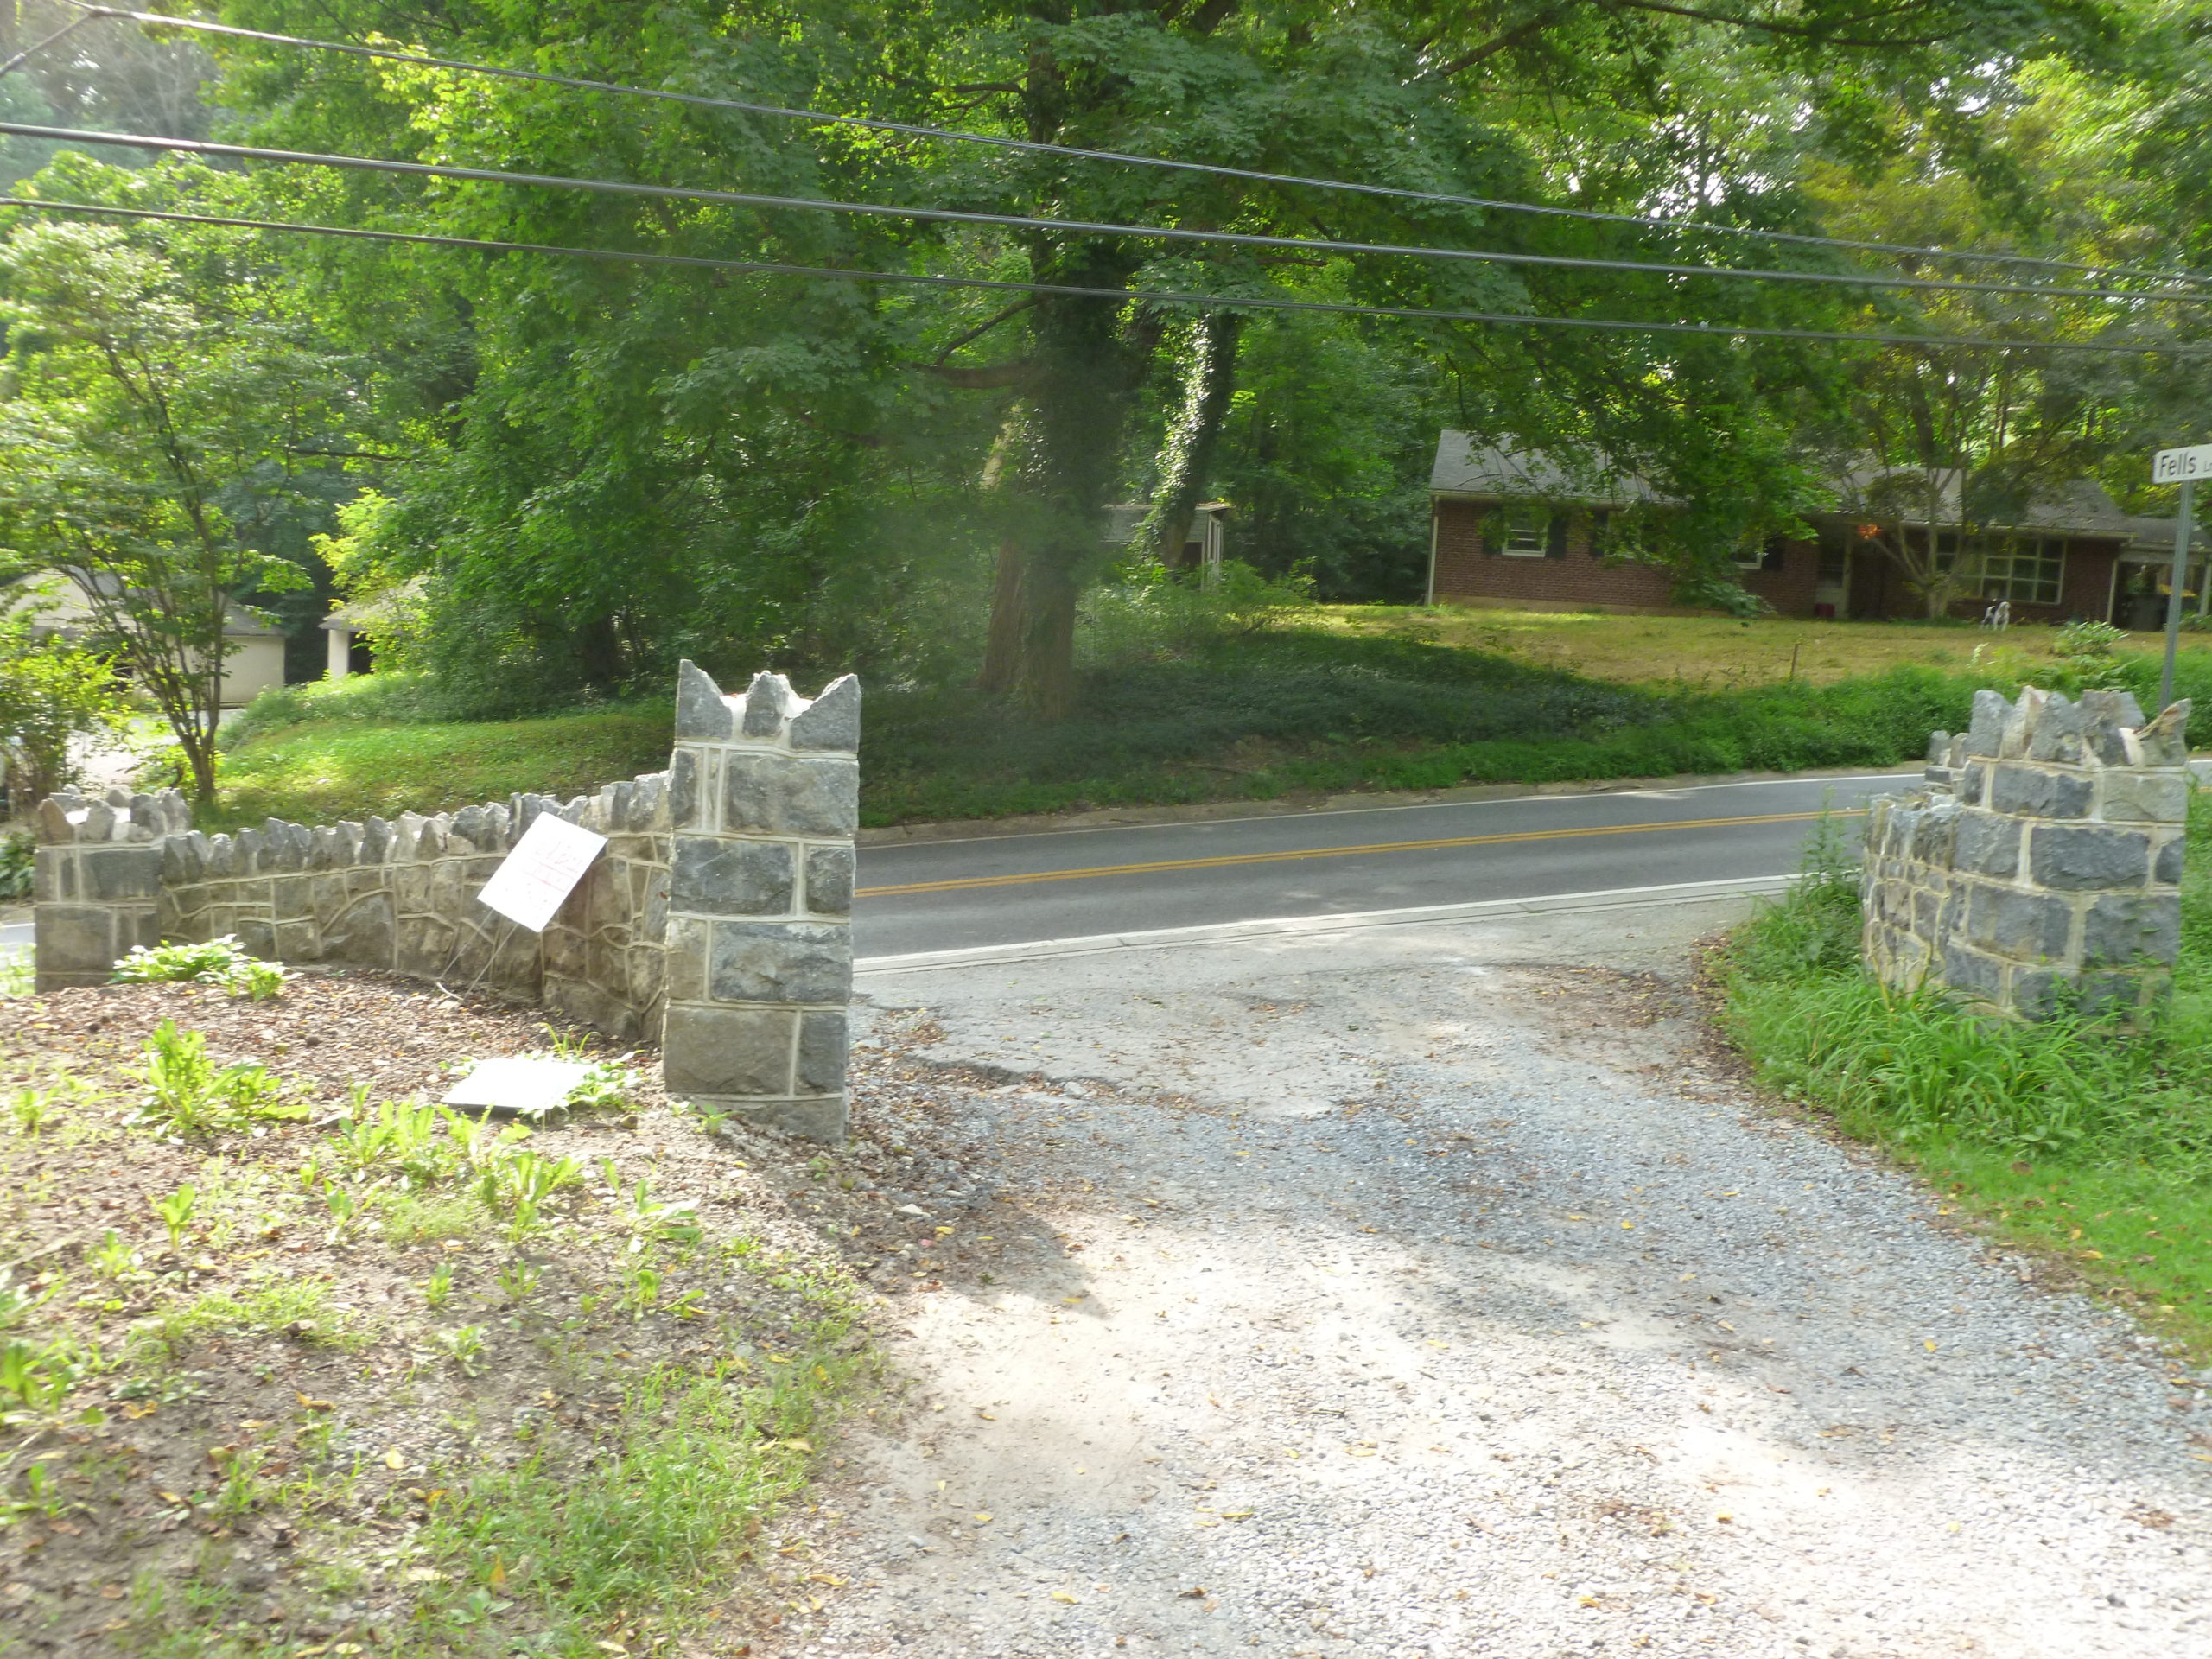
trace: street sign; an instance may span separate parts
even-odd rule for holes
[[[2212,476],[2212,443],[2160,451],[2154,455],[2152,481],[2157,484],[2180,483]]]
[[[2212,478],[2212,443],[2160,451],[2153,457],[2153,482],[2180,485],[2175,522],[2174,551],[2168,592],[2164,652],[2158,700],[2159,712],[2171,704],[2175,678],[2177,647],[2194,524],[2194,484],[2199,477]]]

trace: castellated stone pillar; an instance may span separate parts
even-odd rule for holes
[[[36,817],[34,921],[36,990],[107,983],[115,963],[135,947],[158,944],[164,838],[190,828],[190,809],[177,791],[138,795],[117,787],[97,799],[67,791],[42,801]]]
[[[669,1093],[790,1135],[832,1141],[843,1137],[847,1117],[845,1077],[852,962],[849,924],[857,817],[860,683],[850,675],[835,681],[810,702],[796,696],[783,676],[762,672],[742,696],[726,696],[704,672],[685,661],[679,669],[675,746],[669,778],[671,842],[663,1070]]]

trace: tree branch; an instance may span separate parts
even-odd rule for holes
[[[1036,306],[1037,296],[1030,296],[1008,304],[978,325],[958,336],[943,348],[932,364],[932,368],[942,368],[955,353],[1013,317]]]

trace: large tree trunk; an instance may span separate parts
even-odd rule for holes
[[[1209,314],[1199,318],[1192,327],[1185,365],[1184,403],[1162,448],[1160,476],[1145,533],[1160,563],[1170,569],[1182,568],[1196,508],[1204,497],[1220,433],[1235,391],[1237,344],[1243,319],[1233,314]]]
[[[1013,641],[1012,671],[988,655],[983,683],[1012,690],[1037,718],[1065,719],[1072,706],[1075,612],[1082,582],[1103,550],[1103,512],[1116,472],[1130,404],[1157,333],[1156,323],[1125,334],[1115,302],[1085,298],[1042,298],[1032,319],[1033,350],[1027,385],[1028,418],[1009,478],[1014,522],[1001,557],[991,626],[992,639]],[[1131,265],[1127,255],[1088,243],[1061,250],[1043,280],[1092,287],[1121,287]]]

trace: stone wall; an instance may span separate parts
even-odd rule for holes
[[[2070,999],[2090,1012],[2145,1007],[2165,992],[2177,953],[2183,828],[2190,791],[2184,700],[2147,723],[2127,693],[2088,691],[2079,702],[2029,688],[2014,704],[1993,691],[1978,692],[1967,732],[1934,734],[1923,786],[1872,803],[1864,849],[1865,960],[1892,988],[1942,987],[2006,1014],[2041,1018]]]
[[[660,1044],[669,1091],[788,1132],[834,1139],[843,1134],[860,686],[846,676],[810,704],[768,673],[733,698],[687,662],[680,669],[677,744],[669,771],[614,784],[565,803],[531,794],[443,814],[308,827],[277,820],[232,835],[196,831],[178,793],[51,797],[39,810],[35,919],[37,988],[106,983],[114,963],[135,945],[235,936],[250,953],[292,963],[377,968],[459,987],[475,985],[552,1008],[623,1040]],[[512,924],[479,902],[480,889],[537,816],[548,812],[607,837],[608,842],[542,935]]]

